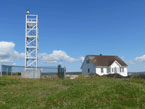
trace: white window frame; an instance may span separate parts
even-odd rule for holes
[[[105,72],[104,71],[103,67],[101,67],[101,73]]]
[[[110,68],[107,68],[107,73],[110,73]]]
[[[124,72],[124,67],[120,67],[120,72]]]
[[[121,67],[122,72],[124,72],[124,67]]]

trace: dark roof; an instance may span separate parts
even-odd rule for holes
[[[95,66],[110,66],[115,60],[122,66],[127,66],[127,64],[117,56],[107,56],[100,54],[102,55],[88,55],[88,56],[92,63],[94,63]]]

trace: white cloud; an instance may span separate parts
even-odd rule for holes
[[[128,61],[127,64],[134,64],[136,62],[132,61]]]
[[[24,57],[24,53],[18,53],[18,52],[14,50],[15,44],[13,42],[9,42],[1,41],[0,44],[0,63],[11,62],[13,62],[14,59],[23,59]]]
[[[47,63],[55,63],[68,62],[72,63],[73,62],[83,62],[84,58],[84,57],[77,58],[77,59],[70,56],[68,56],[68,55],[65,51],[61,50],[53,50],[51,54],[45,53],[41,53],[39,54],[39,58],[40,62]],[[15,50],[15,44],[13,42],[9,42],[1,41],[0,44],[0,63],[14,63],[15,61],[15,59],[19,59],[19,60],[23,59],[24,61],[25,54],[23,53],[19,53],[19,52]]]
[[[16,51],[14,51],[13,57],[19,59],[24,59],[25,55],[25,53],[20,53]]]
[[[66,52],[62,50],[52,50],[54,51],[50,54],[44,53],[42,53],[38,56],[40,56],[42,62],[51,63],[56,63],[61,61],[70,62],[74,62],[81,61],[81,63],[84,58],[85,57],[81,57],[78,59],[68,56]]]
[[[136,57],[134,61],[137,62],[145,62],[145,55],[137,57]]]
[[[80,57],[80,61],[83,62],[84,61],[84,57],[82,57],[84,56]]]
[[[14,43],[10,42],[0,42],[0,56],[4,56],[5,55],[10,54],[13,49],[15,45]]]
[[[132,64],[145,62],[145,55],[141,56],[139,56],[134,59],[133,60],[128,62],[128,64]]]
[[[123,60],[125,60],[126,57],[124,56],[118,56]]]

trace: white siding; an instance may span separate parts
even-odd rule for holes
[[[104,72],[102,73],[106,74],[107,72],[107,67],[102,69],[105,69],[103,70]]]
[[[119,73],[123,76],[128,76],[128,74],[127,67],[124,67],[124,72]]]
[[[110,67],[111,68],[110,73],[113,74],[119,72],[120,72],[120,69],[121,65],[119,64],[115,61],[115,63],[114,61]],[[114,68],[116,68],[117,72],[115,72],[115,69]],[[112,70],[113,67],[113,71]]]
[[[85,74],[83,75],[88,74],[88,69],[90,69],[90,73],[95,73],[101,76],[101,75],[105,75],[110,74],[118,73],[123,76],[128,76],[128,74],[127,67],[124,67],[124,72],[120,72],[120,67],[123,67],[116,61],[115,61],[111,64],[113,65],[107,66],[96,66],[98,67],[94,66],[94,65],[91,61],[88,63],[86,62],[87,58],[88,57],[86,57],[83,63],[81,69],[82,67],[82,74]],[[103,68],[103,72],[101,72],[101,68]],[[110,72],[108,72],[108,68],[110,68]],[[113,71],[112,73],[112,69],[113,67]],[[114,72],[115,70],[116,68],[116,72]]]
[[[108,74],[107,71],[107,67],[102,67],[104,66],[100,67],[96,67],[96,74],[101,75],[99,76],[104,75]],[[101,72],[101,68],[103,68],[103,72]]]
[[[83,64],[82,67],[82,74],[88,74],[88,69],[90,69],[90,73],[95,73],[96,71],[94,64],[90,61],[89,63],[86,63],[86,59],[85,59]]]
[[[96,67],[96,74],[100,75],[100,76],[104,75],[117,73],[123,76],[128,76],[128,74],[127,67],[123,67],[124,69],[124,72],[120,72],[120,67],[122,67],[118,62],[115,61],[111,66],[107,67],[108,66]],[[103,73],[101,72],[101,68],[103,68]],[[107,71],[108,68],[110,68],[110,72]],[[113,71],[112,73],[112,69],[113,67]],[[115,69],[116,67],[116,71],[115,73]]]
[[[102,68],[98,67],[96,69],[96,74],[100,74],[101,73],[101,69]]]
[[[117,63],[119,62],[115,61],[110,67],[111,67],[111,72],[110,73],[112,74],[117,73],[123,76],[128,76],[128,74],[127,67],[124,67]],[[123,67],[124,68],[124,72],[120,72],[120,67]],[[115,66],[117,68],[117,72],[115,72],[113,71],[112,73],[112,67],[114,71]]]

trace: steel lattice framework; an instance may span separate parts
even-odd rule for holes
[[[25,69],[31,68],[32,67],[36,67],[37,69],[38,65],[38,15],[32,15],[28,12],[30,11],[28,9],[26,13],[26,17],[25,32]]]

